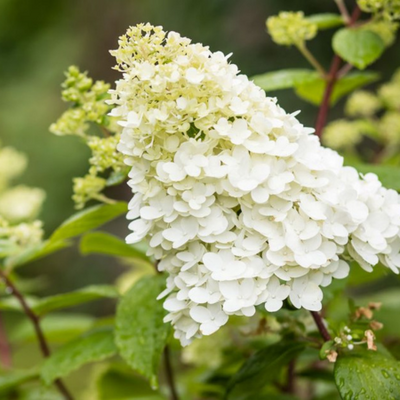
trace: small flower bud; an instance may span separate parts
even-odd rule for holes
[[[96,197],[104,188],[106,183],[105,179],[90,175],[86,175],[85,177],[81,178],[73,178],[74,186],[73,188],[74,192],[73,199],[76,205],[76,208],[79,209],[83,208],[86,202]]]
[[[333,363],[336,362],[338,354],[336,351],[332,350],[330,350],[327,354],[326,358],[327,358],[329,362]]]
[[[368,117],[372,116],[382,107],[380,100],[373,94],[367,91],[360,90],[352,94],[347,101],[345,109],[347,115],[353,117],[361,116]]]
[[[266,22],[267,29],[272,38],[275,43],[288,46],[295,45],[302,45],[304,41],[312,39],[316,36],[318,30],[317,25],[306,20],[304,16],[303,12],[282,12],[277,16],[269,17]]]

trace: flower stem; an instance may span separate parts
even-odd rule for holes
[[[350,23],[351,19],[346,6],[343,0],[335,0],[335,4],[336,3],[339,10],[346,25]]]
[[[319,313],[315,311],[311,311],[311,314],[317,326],[320,333],[324,340],[325,341],[329,341],[331,340],[331,336],[328,331],[323,320],[323,319]]]
[[[296,361],[294,358],[293,360],[291,360],[288,366],[287,377],[287,381],[286,385],[284,389],[285,392],[291,394],[295,394],[296,392],[296,375],[295,371]]]
[[[39,318],[32,309],[31,309],[23,295],[17,288],[4,272],[4,271],[0,269],[0,277],[5,283],[11,294],[17,299],[21,306],[25,314],[31,321],[37,337],[39,344],[40,349],[44,357],[47,358],[51,355],[50,349],[40,325],[40,321]],[[73,400],[73,398],[64,384],[60,379],[55,380],[55,384],[61,394],[68,400]]]
[[[321,77],[325,77],[326,76],[326,72],[322,66],[306,46],[304,42],[300,43],[302,44],[297,44],[296,46],[303,55],[309,62],[318,72],[321,76]]]
[[[336,53],[333,58],[329,72],[327,77],[325,89],[322,101],[319,110],[315,126],[315,133],[318,137],[322,137],[322,132],[326,122],[330,106],[330,102],[334,87],[338,79],[339,69],[341,65],[342,61],[340,57]],[[360,8],[356,5],[351,17],[350,21],[347,26],[353,26],[359,17],[361,13]]]
[[[315,134],[321,138],[323,129],[326,123],[328,112],[329,112],[331,96],[334,88],[334,86],[337,80],[337,76],[341,63],[341,58],[337,55],[335,55],[331,64],[325,89],[323,96],[322,102],[319,110],[315,127]]]
[[[179,400],[179,397],[176,389],[173,370],[171,360],[171,358],[169,346],[166,346],[164,350],[164,357],[165,369],[167,381],[170,391],[170,399],[173,400]]]

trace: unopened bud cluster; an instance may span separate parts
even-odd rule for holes
[[[346,104],[345,111],[346,115],[353,119],[343,119],[331,122],[325,129],[323,137],[325,144],[332,148],[337,149],[348,150],[353,154],[357,153],[357,147],[367,138],[371,139],[384,148],[383,154],[391,155],[397,148],[400,144],[400,69],[393,76],[390,82],[384,84],[378,88],[377,93],[362,90],[354,92],[349,98]]]
[[[400,2],[397,0],[357,0],[358,5],[363,11],[374,14],[376,17],[380,17],[388,21],[391,21],[400,19]]]
[[[90,199],[108,200],[101,192],[107,187],[107,174],[112,173],[121,173],[125,168],[121,154],[117,152],[116,147],[119,140],[119,128],[114,119],[109,117],[110,106],[105,102],[109,97],[108,91],[110,86],[102,81],[93,81],[86,72],[82,73],[77,67],[71,66],[66,73],[66,79],[62,85],[62,97],[64,101],[71,103],[71,107],[61,115],[58,121],[50,126],[50,131],[58,135],[73,135],[82,137],[93,153],[89,160],[90,166],[89,172],[85,177],[74,178],[73,191],[74,189],[73,199],[78,209],[83,208]],[[92,125],[96,126],[102,137],[92,134]]]
[[[307,20],[304,16],[303,12],[280,12],[278,16],[269,17],[266,23],[268,31],[275,43],[288,46],[294,45],[301,46],[305,41],[313,39],[316,35],[318,30],[317,25]]]

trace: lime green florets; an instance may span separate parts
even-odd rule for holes
[[[370,22],[365,24],[362,28],[375,33],[382,39],[386,47],[391,46],[394,42],[396,38],[396,33],[399,25],[397,22],[382,20],[373,20]]]
[[[372,116],[382,108],[382,104],[378,97],[372,93],[367,91],[359,90],[361,91],[354,92],[349,98],[347,102],[345,107],[345,111],[348,116],[355,117],[361,117],[359,116],[368,117]]]
[[[388,111],[382,118],[379,124],[380,131],[387,142],[392,143],[400,143],[400,112]]]
[[[80,72],[77,67],[71,65],[66,74],[66,79],[62,85],[62,97],[64,101],[72,103],[72,108],[63,113],[57,122],[50,126],[50,131],[58,135],[70,135],[85,136],[90,127],[89,122],[93,122],[100,125],[107,125],[109,121],[106,114],[110,111],[110,107],[104,102],[109,97],[108,92],[110,85],[100,81],[95,82],[84,73]]]
[[[375,161],[372,154],[379,150],[379,161],[391,160],[392,164],[397,159],[400,148],[400,69],[395,72],[390,82],[384,84],[378,89],[376,94],[368,91],[358,91],[353,93],[349,98],[345,107],[345,112],[347,116],[356,119],[348,120],[343,119],[335,121],[327,125],[324,131],[323,140],[326,145],[335,149],[340,149],[350,151],[353,155],[357,155],[356,145],[364,144],[364,154],[369,151],[367,148],[375,149],[371,153],[371,158],[367,161]],[[370,140],[366,142],[362,140],[368,137]]]
[[[384,85],[379,89],[378,94],[381,100],[386,107],[391,110],[396,110],[400,113],[400,79],[398,79],[398,72],[392,80],[392,81]]]
[[[93,136],[88,139],[88,145],[92,151],[92,156],[89,161],[91,165],[90,172],[91,174],[95,174],[99,172],[103,172],[109,168],[116,172],[118,172],[125,168],[123,157],[122,153],[117,152],[116,148],[120,138],[119,134],[105,138],[101,138]]]
[[[360,127],[358,123],[354,121],[349,121],[342,119],[331,123],[325,128],[323,137],[324,139],[324,144],[334,149],[339,149],[350,148],[358,144],[362,137],[362,133]]]
[[[386,20],[392,21],[400,18],[400,0],[358,0],[358,5],[363,11],[371,13],[377,16]]]
[[[294,45],[300,46],[307,40],[313,39],[316,35],[318,30],[317,25],[306,20],[304,16],[303,12],[282,12],[277,16],[273,16],[267,19],[266,23],[268,31],[272,38],[277,44],[289,46]]]
[[[85,203],[92,199],[97,199],[101,200],[102,198],[101,192],[105,188],[106,184],[106,180],[102,178],[88,174],[82,178],[74,178],[73,183],[73,189],[74,193],[73,198],[77,209],[80,209],[84,207]]]
[[[62,100],[71,103],[71,107],[63,113],[56,123],[51,125],[50,131],[58,135],[71,135],[80,136],[90,148],[92,155],[89,160],[90,166],[89,173],[84,177],[74,179],[73,190],[74,190],[73,199],[78,209],[83,208],[86,202],[92,199],[96,199],[105,202],[111,201],[101,193],[106,187],[124,176],[126,169],[123,162],[123,157],[116,149],[119,140],[121,127],[116,122],[116,118],[108,115],[112,108],[106,103],[110,97],[109,93],[110,85],[100,81],[93,82],[86,72],[82,73],[77,67],[71,66],[66,73],[66,79],[62,85]],[[91,130],[91,126],[98,127],[97,132]],[[109,182],[107,179],[109,174],[113,174]],[[115,174],[119,174],[116,180]],[[97,136],[100,133],[102,137]]]

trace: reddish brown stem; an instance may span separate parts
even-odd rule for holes
[[[311,314],[317,326],[320,333],[324,340],[325,341],[329,341],[331,340],[331,336],[328,331],[323,320],[321,316],[318,312],[314,311],[311,311]]]
[[[0,268],[0,277],[5,283],[11,294],[17,299],[21,306],[25,314],[31,321],[39,344],[40,349],[42,353],[45,358],[49,357],[51,353],[50,349],[40,325],[40,321],[38,316],[35,313],[30,307],[22,294],[4,272]],[[73,398],[64,384],[59,378],[55,382],[56,386],[62,395],[68,400],[73,400]]]
[[[337,75],[342,62],[340,57],[337,55],[335,55],[331,64],[331,66],[328,74],[327,81],[324,93],[322,102],[319,110],[315,126],[315,134],[319,137],[321,137],[323,129],[325,125],[330,106],[330,101],[334,86],[337,80]]]
[[[11,349],[5,329],[3,321],[1,314],[0,315],[0,362],[3,367],[7,369],[10,368],[12,364]]]
[[[337,81],[340,68],[342,62],[341,58],[337,54],[333,58],[326,80],[326,84],[321,105],[320,106],[315,126],[315,133],[318,137],[322,137],[322,132],[325,125],[330,107],[331,96],[333,92],[335,84]],[[349,27],[353,26],[359,17],[361,12],[357,4],[356,5],[350,20],[348,24]]]

